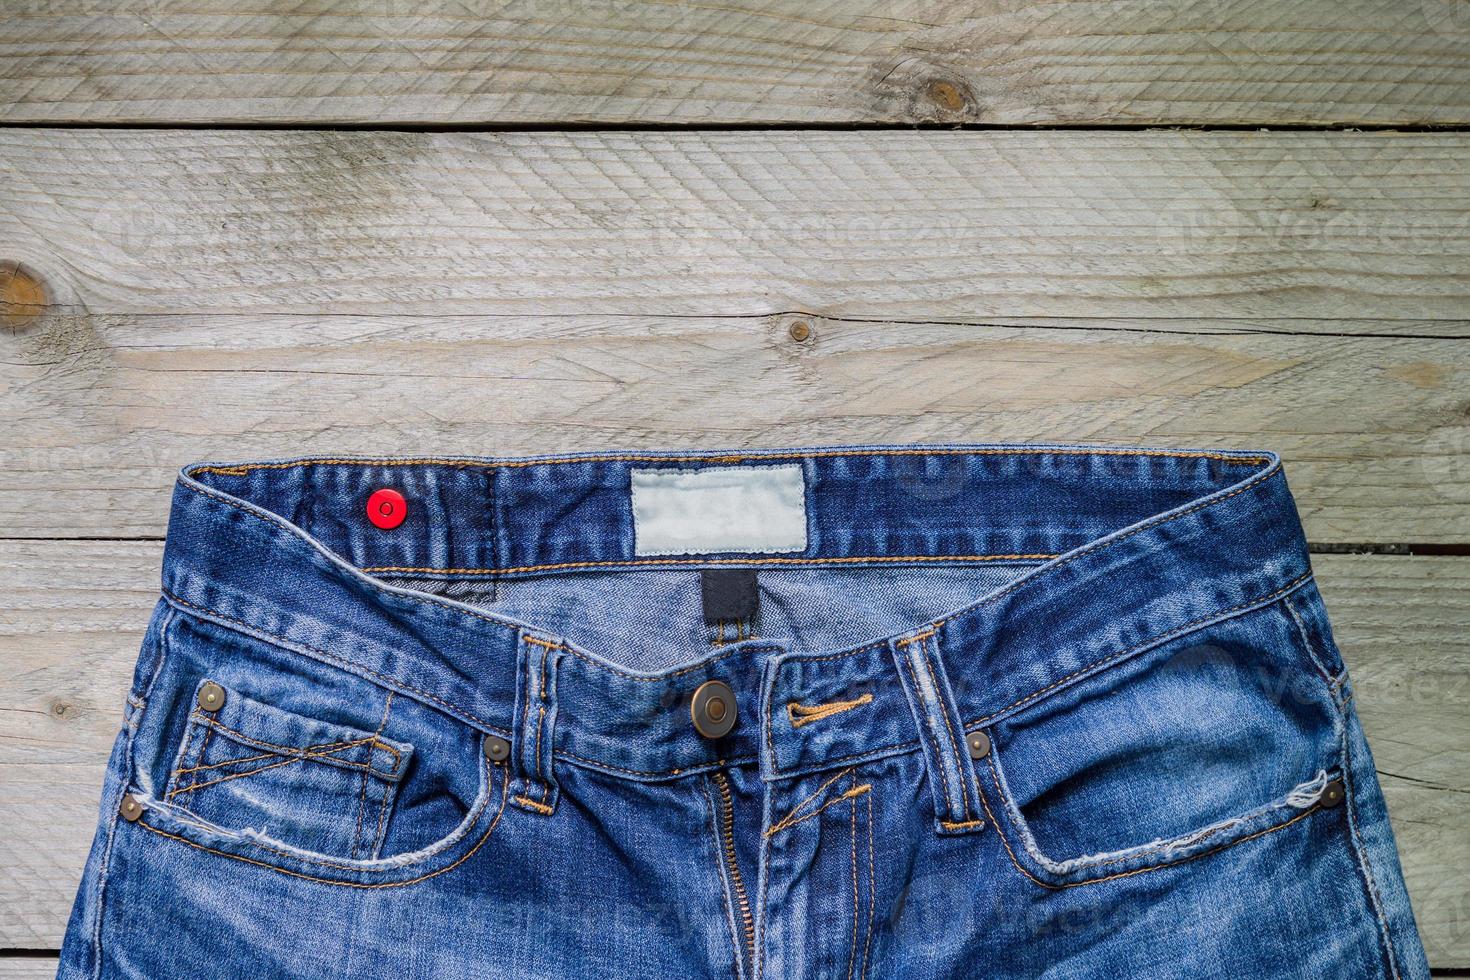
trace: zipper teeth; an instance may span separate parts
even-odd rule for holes
[[[727,777],[722,771],[715,771],[712,775],[721,797],[722,805],[720,827],[725,858],[740,909],[747,945],[747,950],[753,963],[755,954],[755,927],[750,904],[737,863],[734,836],[734,818],[733,801]]]

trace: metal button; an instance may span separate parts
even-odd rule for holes
[[[691,715],[695,729],[704,737],[714,739],[727,735],[735,726],[737,719],[737,707],[733,691],[726,682],[711,679],[696,689],[691,701]]]
[[[210,681],[204,683],[199,690],[197,700],[199,707],[205,711],[215,711],[222,707],[226,700],[226,691],[216,683]]]
[[[1345,799],[1345,792],[1343,783],[1339,780],[1334,780],[1327,783],[1320,798],[1320,805],[1326,808],[1334,808],[1340,805]]]
[[[977,731],[969,734],[966,741],[970,757],[975,760],[983,759],[989,755],[991,747],[990,739],[984,731]]]
[[[124,819],[129,822],[135,822],[139,820],[143,812],[143,808],[139,801],[132,794],[127,794],[122,799],[119,812]]]
[[[494,763],[504,762],[510,757],[511,747],[509,741],[494,735],[486,735],[482,744],[483,751],[487,759]]]

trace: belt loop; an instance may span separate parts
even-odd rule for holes
[[[516,695],[515,736],[513,740],[513,770],[512,799],[515,804],[531,812],[548,816],[554,813],[559,797],[559,789],[553,770],[554,728],[557,714],[556,695],[558,667],[566,648],[560,643],[523,634],[520,646]]]
[[[953,834],[980,831],[984,825],[980,792],[972,760],[965,746],[963,723],[956,709],[953,695],[940,654],[936,629],[931,628],[893,642],[892,649],[899,675],[920,735],[935,807],[935,828],[938,833]]]

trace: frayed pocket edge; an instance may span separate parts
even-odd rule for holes
[[[230,858],[295,877],[326,884],[365,888],[394,887],[413,884],[453,869],[473,855],[495,831],[504,813],[510,782],[503,763],[486,762],[482,765],[480,790],[471,811],[449,835],[426,848],[387,858],[356,860],[308,852],[275,840],[254,829],[234,830],[217,826],[178,806],[153,798],[143,799],[144,814],[137,824],[147,831],[223,857]],[[482,834],[465,852],[449,860],[488,818],[489,823]],[[406,879],[374,880],[376,875],[422,872]],[[340,873],[339,877],[323,877],[320,868]],[[353,880],[352,875],[362,876],[364,880]]]
[[[1017,838],[1026,857],[1047,880],[1043,880],[1025,869],[1007,843],[1006,850],[1020,872],[1046,888],[1067,887],[1121,878],[1180,864],[1289,826],[1316,809],[1333,777],[1325,768],[1278,799],[1244,813],[1173,838],[1161,839],[1121,850],[1084,855],[1058,862],[1043,855],[1023,818],[1018,813],[993,754],[989,760],[992,778],[989,788],[995,792],[1011,833]],[[1083,877],[1086,872],[1106,872],[1093,877]],[[1007,828],[998,827],[1004,840]]]

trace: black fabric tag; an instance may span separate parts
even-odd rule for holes
[[[758,597],[757,573],[755,569],[736,568],[732,569],[706,569],[701,571],[701,583],[704,619],[708,625],[723,620],[751,619],[757,611]]]

